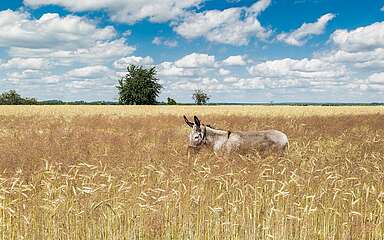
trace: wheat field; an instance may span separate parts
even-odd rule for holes
[[[280,239],[384,239],[384,107],[315,107],[261,106],[172,106],[1,106],[0,111],[0,239]],[[216,156],[206,149],[188,158],[186,137],[189,130],[181,118],[183,114],[201,116],[202,121],[223,129],[238,130],[274,128],[286,132],[290,140],[289,152],[284,156],[273,156],[261,158],[254,154],[224,157]]]

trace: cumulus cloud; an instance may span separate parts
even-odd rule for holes
[[[91,79],[100,78],[100,76],[104,76],[113,75],[113,71],[107,67],[105,66],[100,65],[97,65],[93,66],[88,66],[74,69],[66,73],[66,76],[70,78],[82,78]]]
[[[129,65],[131,64],[136,65],[151,65],[155,62],[154,61],[151,57],[147,56],[146,57],[134,56],[130,56],[128,57],[122,58],[118,60],[113,63],[113,66],[118,69],[124,69]]]
[[[228,75],[231,71],[224,69],[219,69],[217,72],[216,69],[218,66],[214,56],[203,53],[193,53],[184,56],[177,60],[173,62],[163,62],[157,65],[158,72],[159,76],[172,81],[178,80],[179,81],[186,81],[185,78],[189,81],[193,78],[207,77],[211,74],[216,73],[220,75]]]
[[[376,22],[376,23],[363,27],[358,28],[350,31],[342,29],[336,31],[331,35],[330,39],[339,49],[351,52],[364,51],[371,50],[377,48],[384,48],[384,22]]]
[[[0,68],[9,70],[10,69],[16,69],[14,70],[23,69],[28,69],[39,70],[49,68],[50,63],[47,59],[41,58],[11,58],[5,62],[1,64],[0,63]]]
[[[369,76],[368,78],[368,82],[373,84],[377,84],[384,85],[384,72],[378,72],[380,73],[375,73]]]
[[[237,80],[233,82],[232,86],[238,89],[265,89],[265,79],[259,78],[242,78],[240,79],[235,79]],[[227,80],[228,82],[228,79]]]
[[[173,62],[163,62],[157,65],[158,73],[162,80],[164,81],[167,90],[193,90],[199,88],[203,88],[209,90],[217,90],[224,89],[225,84],[220,80],[219,80],[214,76],[226,76],[232,73],[230,71],[223,68],[217,69],[215,57],[204,53],[193,53],[180,58]]]
[[[233,66],[243,66],[247,64],[245,60],[244,56],[238,55],[234,55],[236,56],[231,56],[223,60],[223,64]]]
[[[370,51],[366,51],[350,52],[344,50],[336,49],[322,54],[318,54],[317,57],[329,62],[335,62],[339,63],[346,64],[354,68],[361,69],[372,69],[372,70],[384,68],[384,48],[377,48]]]
[[[316,54],[315,57],[323,60],[324,61],[332,62],[342,64],[350,68],[350,71],[358,73],[362,78],[362,74],[366,76],[373,73],[382,71],[384,64],[384,43],[383,45],[384,37],[384,22],[377,22],[370,25],[350,30],[338,29],[331,35],[329,41],[334,44],[333,49],[328,51]]]
[[[213,67],[215,63],[215,56],[211,56],[207,54],[193,53],[188,55],[187,55],[180,59],[175,62],[175,66],[178,67],[185,68],[189,68],[208,67]]]
[[[341,65],[325,62],[319,59],[308,59],[306,58],[297,60],[297,59],[286,58],[284,59],[275,60],[263,62],[249,68],[249,73],[254,76],[276,78],[287,78],[285,77],[299,78],[316,79],[335,78],[345,76],[347,72],[346,68]]]
[[[255,36],[260,39],[265,39],[270,35],[270,31],[264,28],[258,20],[257,16],[260,12],[265,10],[270,5],[270,0],[260,0],[248,8],[231,8],[220,11],[221,10],[211,10],[199,13],[189,13],[180,23],[175,25],[174,30],[182,36],[188,39],[192,39],[200,37],[205,37],[208,41],[236,45],[247,45],[251,37]]]
[[[271,4],[271,0],[260,0],[258,1],[252,5],[251,6],[248,10],[250,13],[255,15],[256,16],[263,11]]]
[[[231,71],[223,68],[220,68],[218,73],[220,74],[218,75],[225,76],[231,74]]]
[[[203,1],[201,0],[132,0],[128,1],[124,0],[96,0],[98,1],[90,0],[75,1],[61,0],[24,0],[24,4],[36,8],[45,5],[58,5],[64,7],[73,12],[79,12],[101,10],[105,10],[113,21],[125,23],[134,23],[146,18],[153,22],[165,22],[176,18],[184,14],[186,10],[196,7]]]
[[[93,24],[85,19],[80,17],[69,15],[62,17],[55,13],[48,13],[44,14],[38,19],[33,19],[26,13],[10,10],[0,11],[0,47],[6,47],[11,46],[15,47],[36,48],[47,48],[74,49],[89,46],[98,41],[110,40],[116,37],[116,33],[113,27],[109,26],[102,28],[98,28]]]
[[[68,65],[78,63],[86,64],[90,62],[97,63],[108,63],[109,61],[116,60],[116,58],[122,57],[130,54],[136,49],[125,44],[124,40],[118,38],[117,40],[101,42],[98,41],[87,47],[70,50],[53,48],[37,48],[39,49],[29,48],[11,47],[10,46],[8,52],[10,56],[15,57],[21,57],[28,58],[38,56],[42,58],[46,58],[50,59],[58,64]]]
[[[215,78],[205,77],[200,77],[198,78],[186,81],[177,81],[170,84],[170,88],[176,90],[193,90],[197,89],[214,90],[222,90],[228,87],[222,83],[222,82]]]
[[[162,43],[162,39],[159,37],[155,37],[152,41],[153,44],[157,45],[161,45]]]
[[[26,13],[17,11],[6,10],[0,12],[0,46],[8,49],[9,56],[14,58],[33,59],[29,61],[36,61],[36,55],[42,62],[41,58],[52,59],[56,63],[60,62],[65,63],[77,61],[78,62],[89,62],[91,61],[102,62],[131,53],[136,49],[127,45],[123,39],[118,39],[114,28],[110,26],[99,28],[92,22],[85,18],[69,15],[62,17],[55,13],[49,13],[43,14],[40,18],[35,19]]]
[[[128,37],[132,35],[132,30],[126,30],[126,31],[121,34],[125,37]]]
[[[42,76],[43,78],[43,72],[38,70],[32,69],[24,69],[26,70],[14,71],[6,72],[4,77],[4,81],[5,80],[11,83],[16,84],[22,83],[26,85],[28,85],[33,84],[33,83],[38,81]]]
[[[160,38],[162,37],[155,37],[152,42],[153,44],[158,45],[162,45],[173,48],[173,47],[177,47],[178,46],[178,42],[176,40],[164,39]]]
[[[306,43],[306,42],[310,36],[315,35],[319,35],[323,33],[326,27],[327,23],[335,17],[335,15],[331,13],[329,13],[320,17],[316,22],[312,23],[306,23],[302,24],[299,28],[291,32],[287,33],[282,33],[276,36],[277,40],[282,41],[290,45],[299,46],[301,46]]]
[[[159,75],[165,77],[191,77],[195,75],[193,70],[191,69],[186,69],[181,67],[177,67],[173,62],[163,62],[157,66]]]

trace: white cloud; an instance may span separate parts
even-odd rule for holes
[[[234,76],[229,76],[227,77],[226,77],[222,80],[226,83],[232,83],[240,81],[239,80],[239,78]]]
[[[197,13],[191,14],[179,25],[175,27],[175,31],[184,37],[190,39],[198,37],[203,36],[209,32],[213,29],[220,27],[220,25],[223,25],[230,21],[232,21],[239,16],[241,12],[241,8],[229,8],[231,9],[226,9],[222,11],[216,10],[207,11],[202,13]]]
[[[90,79],[101,78],[104,76],[109,76],[114,75],[114,72],[112,70],[105,66],[100,65],[96,65],[94,66],[90,66],[79,68],[74,69],[66,73],[66,76],[69,78],[83,78]]]
[[[226,86],[220,82],[220,81],[215,78],[205,77],[200,77],[195,79],[186,81],[177,81],[170,84],[170,88],[176,90],[193,90],[198,89],[211,90],[222,90],[226,88]]]
[[[109,26],[102,28],[98,28],[93,24],[85,19],[80,17],[69,15],[62,17],[55,13],[48,13],[44,14],[38,19],[33,19],[26,13],[9,10],[0,11],[0,47],[6,47],[43,48],[55,48],[71,50],[78,48],[90,46],[96,42],[110,40],[116,37],[116,33],[113,27]]]
[[[33,69],[24,69],[26,70],[7,72],[5,78],[6,80],[15,84],[22,83],[26,85],[27,85],[32,82],[40,79],[43,75],[43,74],[41,71]]]
[[[122,58],[118,60],[113,63],[113,66],[118,69],[124,69],[129,65],[131,64],[136,65],[151,65],[155,62],[154,61],[151,57],[147,56],[146,57],[134,56],[130,56],[128,57]]]
[[[328,62],[342,64],[350,69],[350,71],[358,75],[358,79],[376,72],[381,72],[384,66],[384,22],[379,23],[374,23],[370,25],[353,29],[349,31],[340,29],[335,31],[330,37],[330,42],[334,42],[334,48],[326,52],[316,54],[315,57]]]
[[[258,1],[252,5],[251,6],[251,7],[247,10],[251,13],[257,16],[257,15],[263,11],[271,4],[271,0],[260,0]]]
[[[69,82],[65,84],[65,87],[71,91],[71,92],[75,93],[79,93],[79,90],[90,89],[94,88],[96,84],[96,82],[92,80],[83,81],[75,80],[70,82]]]
[[[329,13],[320,17],[316,22],[312,23],[305,23],[301,25],[301,27],[291,32],[287,33],[282,33],[276,36],[277,40],[282,41],[290,45],[301,46],[306,43],[307,39],[312,35],[319,35],[323,33],[328,22],[334,18],[336,16],[333,14]]]
[[[45,76],[41,78],[41,80],[43,83],[50,84],[54,84],[59,83],[59,82],[64,80],[62,76],[56,75],[48,75],[50,76]]]
[[[195,75],[193,70],[175,66],[175,64],[171,62],[164,62],[158,65],[158,74],[163,77],[191,77]]]
[[[224,76],[231,74],[231,71],[223,68],[220,68],[219,71],[219,75]]]
[[[220,11],[221,10],[211,10],[200,13],[191,13],[184,18],[181,23],[177,24],[174,28],[175,31],[182,36],[188,39],[192,39],[200,37],[204,37],[208,40],[214,42],[236,45],[247,45],[251,37],[255,36],[260,39],[265,39],[270,35],[270,31],[264,28],[257,19],[257,15],[262,11],[270,4],[270,0],[260,0],[248,8],[231,8]]]
[[[226,69],[216,69],[215,57],[207,54],[199,53],[192,53],[181,58],[173,62],[163,62],[157,65],[158,73],[160,77],[164,82],[166,90],[191,90],[201,88],[212,90],[217,90],[224,89],[225,84],[214,76],[228,76],[231,72]]]
[[[207,54],[193,53],[188,55],[187,55],[180,59],[175,62],[175,66],[181,68],[189,68],[208,67],[213,67],[215,63],[215,57]]]
[[[155,37],[152,42],[153,44],[157,45],[161,45],[162,43],[162,41],[160,37]]]
[[[236,88],[239,89],[265,89],[265,81],[264,81],[260,78],[240,78],[242,79],[237,79],[237,81],[234,81],[232,85]]]
[[[330,39],[336,46],[342,50],[349,51],[349,52],[366,51],[371,50],[377,48],[384,48],[384,22],[376,22],[376,23],[363,27],[358,28],[350,31],[346,30],[337,30],[331,35]]]
[[[132,31],[130,30],[127,30],[121,34],[125,37],[128,37],[132,35]]]
[[[117,39],[117,40],[101,42],[99,41],[92,44],[92,45],[85,48],[79,48],[71,50],[60,49],[52,48],[40,48],[38,49],[28,48],[10,47],[8,51],[10,56],[15,57],[26,58],[30,58],[35,56],[39,56],[41,58],[46,58],[51,59],[57,63],[63,64],[67,65],[77,63],[81,63],[86,64],[91,62],[94,63],[105,63],[123,57],[132,53],[136,49],[132,47],[127,45],[122,39]]]
[[[368,78],[368,82],[373,84],[377,84],[384,85],[384,72],[379,72],[381,73],[375,73],[369,76]]]
[[[231,74],[229,70],[222,68],[218,68],[221,66],[215,60],[215,56],[210,55],[202,53],[192,53],[181,58],[173,62],[163,62],[157,65],[158,73],[160,77],[168,82],[185,82],[200,78],[200,79],[208,77],[211,78],[221,76],[227,76]]]
[[[352,67],[360,69],[380,69],[384,68],[384,48],[377,48],[370,51],[349,52],[344,50],[340,50],[338,49],[321,54],[318,54],[317,57],[323,60],[330,62],[335,62],[349,65]]]
[[[41,58],[11,58],[13,59],[9,59],[6,63],[0,64],[0,68],[5,69],[30,69],[37,70],[49,68],[50,63],[47,59]]]
[[[231,56],[227,58],[224,61],[223,59],[223,63],[226,65],[235,66],[243,66],[247,64],[245,60],[244,56],[238,55],[234,55],[236,56]]]
[[[178,46],[178,42],[175,40],[165,40],[163,41],[163,45],[164,45],[168,47],[176,47]]]
[[[70,64],[76,62],[89,63],[91,60],[94,63],[103,63],[107,60],[115,59],[126,55],[132,53],[135,49],[125,43],[124,39],[116,39],[116,33],[113,27],[109,26],[103,28],[99,28],[92,22],[88,19],[70,15],[62,17],[55,13],[47,13],[42,15],[39,19],[35,19],[26,13],[10,10],[0,11],[0,46],[8,49],[8,53],[10,57],[21,59],[34,59],[28,61],[43,61],[42,58],[48,59],[56,64]]]
[[[165,22],[176,18],[184,14],[186,10],[196,7],[203,1],[201,0],[128,0],[130,1],[122,0],[83,0],[79,1],[71,0],[24,0],[24,4],[33,7],[39,7],[45,5],[60,5],[72,11],[77,12],[101,10],[105,10],[113,21],[128,23],[134,23],[146,18],[153,22]]]
[[[263,62],[249,68],[249,73],[254,76],[261,77],[276,78],[280,79],[289,78],[293,78],[306,79],[310,81],[316,80],[317,81],[322,81],[322,80],[339,78],[347,75],[347,70],[343,65],[332,63],[327,62],[317,59],[309,59],[305,58],[299,60],[288,58],[276,60]]]
[[[175,40],[166,39],[164,40],[160,37],[156,36],[153,40],[152,43],[156,45],[163,45],[169,47],[176,47],[178,46],[178,42]]]

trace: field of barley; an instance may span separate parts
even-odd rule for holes
[[[230,239],[384,239],[384,107],[311,107],[267,106],[79,106],[0,106],[0,239]],[[182,118],[183,113],[189,116],[198,115],[203,122],[219,128],[233,130],[258,130],[274,128],[285,132],[291,141],[287,155],[262,158],[256,155],[234,155],[227,157],[216,156],[207,149],[195,155],[187,156],[187,135],[189,131]]]

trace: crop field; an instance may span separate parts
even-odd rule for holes
[[[1,106],[0,111],[0,239],[242,239],[384,239],[384,107],[303,107],[259,106],[178,106],[174,107],[166,106]],[[291,141],[287,155],[261,158],[256,154],[223,156],[215,156],[210,150],[203,150],[197,154],[187,155],[187,135],[190,130],[181,118],[183,114],[200,116],[202,122],[224,129],[237,130],[258,130],[275,128],[286,133]]]

